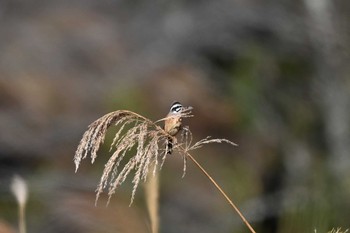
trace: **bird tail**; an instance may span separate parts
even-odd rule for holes
[[[166,147],[166,154],[170,154],[169,155],[172,153],[173,145],[173,139],[170,137],[167,138]]]

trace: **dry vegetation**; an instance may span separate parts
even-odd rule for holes
[[[115,133],[113,141],[110,146],[110,150],[112,154],[105,165],[101,178],[96,191],[96,203],[101,193],[107,189],[109,198],[108,202],[117,189],[134,170],[134,176],[132,181],[133,185],[130,206],[134,199],[137,188],[141,181],[146,182],[149,174],[158,175],[156,170],[161,169],[168,155],[166,147],[168,138],[171,137],[175,143],[173,150],[183,157],[184,165],[184,176],[186,171],[186,161],[188,157],[205,175],[219,191],[230,205],[238,214],[251,232],[255,233],[255,231],[239,210],[218,184],[194,158],[189,152],[199,148],[208,143],[220,143],[224,142],[236,146],[236,144],[226,139],[212,139],[208,137],[192,143],[192,133],[188,127],[184,127],[179,141],[164,131],[158,124],[167,118],[164,118],[154,122],[136,113],[125,110],[119,110],[106,114],[89,125],[88,129],[84,134],[75,153],[74,160],[77,172],[82,159],[85,159],[90,153],[92,164],[95,161],[99,148],[104,141],[108,130],[111,126],[116,126],[118,130]],[[158,232],[157,202],[157,193],[152,190],[147,190],[148,188],[153,186],[158,191],[157,179],[151,180],[154,185],[146,186],[146,193],[150,202],[149,211],[152,224],[152,232]],[[191,113],[192,107],[186,107],[181,113],[181,117],[194,117]],[[345,233],[349,230],[342,231],[340,227],[336,229],[332,229],[329,233]]]
[[[108,128],[112,126],[119,126],[109,150],[113,152],[106,164],[97,189],[96,202],[101,194],[107,187],[109,198],[114,194],[117,187],[121,185],[132,171],[136,171],[132,182],[134,183],[131,199],[132,204],[137,188],[141,180],[146,181],[151,167],[153,175],[162,167],[167,156],[166,145],[167,139],[171,136],[164,131],[157,123],[166,119],[164,118],[154,122],[140,115],[130,111],[124,110],[118,110],[105,115],[95,121],[89,125],[88,129],[84,134],[75,153],[74,161],[76,166],[76,172],[79,167],[81,160],[86,158],[90,152],[91,156],[91,161],[93,164],[97,156],[97,152],[104,141]],[[184,160],[184,175],[186,170],[186,157],[189,151],[202,147],[204,144],[225,142],[235,146],[236,144],[226,139],[211,139],[208,137],[192,144],[192,134],[188,127],[182,132],[181,141],[175,144],[173,149],[183,156]],[[192,107],[187,107],[181,112],[181,117],[192,117],[191,113]],[[126,157],[127,153],[133,149],[137,152],[132,157]],[[124,159],[127,160],[123,168],[120,165]],[[173,141],[177,142],[177,138],[173,137]]]
[[[104,190],[108,189],[109,200],[116,190],[126,179],[133,170],[135,173],[132,181],[133,187],[130,204],[132,204],[136,191],[140,181],[146,181],[149,173],[156,174],[157,169],[161,169],[167,156],[166,143],[168,138],[172,137],[174,144],[173,151],[183,156],[184,164],[184,175],[186,171],[186,158],[191,159],[195,164],[208,178],[215,186],[225,198],[231,206],[240,216],[251,232],[255,232],[248,222],[226,194],[210,175],[206,171],[191,155],[189,151],[199,148],[208,143],[220,143],[224,142],[236,146],[236,144],[226,139],[212,139],[208,137],[192,144],[192,134],[188,127],[183,130],[180,142],[174,137],[165,132],[157,123],[166,120],[164,118],[154,122],[136,113],[125,110],[118,110],[105,115],[89,125],[88,129],[84,134],[79,144],[74,157],[74,161],[76,166],[76,172],[79,167],[81,160],[86,158],[90,152],[91,156],[91,161],[93,164],[97,156],[97,152],[104,141],[108,128],[112,126],[119,126],[119,130],[116,133],[110,148],[113,153],[105,165],[97,190],[96,201]],[[192,107],[187,107],[182,110],[181,117],[192,117],[191,113]],[[127,152],[130,152],[133,148],[136,152],[130,157],[126,157]],[[120,166],[123,160],[126,160],[125,165]]]
[[[337,229],[333,228],[332,230],[327,233],[347,233],[348,231],[348,229],[344,230],[343,230],[340,228],[335,228]]]

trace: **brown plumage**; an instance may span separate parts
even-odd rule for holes
[[[171,107],[169,112],[166,117],[164,124],[164,129],[169,135],[174,136],[181,130],[182,124],[182,120],[181,115],[183,108],[183,106],[178,102],[174,102]],[[166,147],[166,151],[167,155],[172,153],[173,143],[173,139],[169,136],[168,139]]]

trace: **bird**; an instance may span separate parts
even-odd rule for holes
[[[173,143],[173,139],[172,137],[177,135],[177,134],[182,128],[182,117],[181,119],[182,114],[181,114],[184,108],[181,103],[180,103],[176,101],[171,105],[170,110],[165,119],[164,124],[164,128],[165,132],[172,136],[167,138],[166,147],[166,151],[167,155],[172,153]]]

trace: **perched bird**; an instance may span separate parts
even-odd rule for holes
[[[183,107],[179,102],[174,102],[171,106],[169,113],[168,113],[164,122],[164,129],[169,135],[174,136],[182,129],[182,121],[181,114],[184,108]],[[171,154],[172,153],[173,143],[173,139],[170,137],[168,137],[167,142],[166,148],[166,152],[167,154]]]

